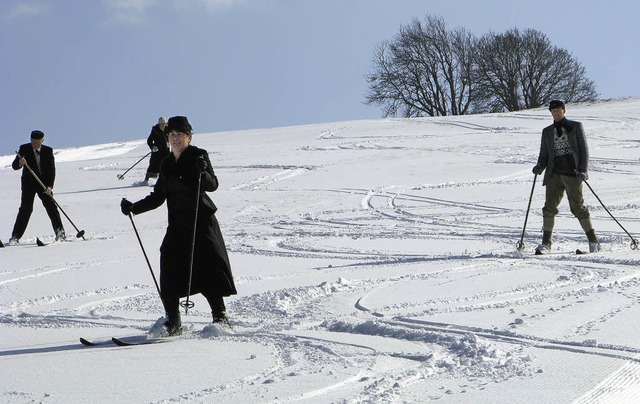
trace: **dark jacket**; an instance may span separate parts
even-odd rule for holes
[[[168,226],[161,248],[161,289],[163,295],[174,293],[183,297],[187,295],[188,271],[193,239],[193,229],[197,197],[199,202],[193,260],[193,271],[191,294],[207,291],[224,296],[232,295],[237,293],[234,283],[226,248],[215,214],[217,208],[206,192],[214,192],[218,187],[218,181],[211,166],[207,151],[190,145],[182,153],[178,161],[172,153],[162,162],[158,180],[150,194],[133,205],[132,213],[139,214],[157,208],[166,201],[168,212]],[[201,176],[200,195],[197,194],[199,171],[195,163],[200,156],[207,162],[207,171]]]
[[[170,152],[166,134],[160,127],[158,123],[152,127],[150,134],[147,139],[147,143],[150,149],[157,148],[157,151],[152,151],[149,163],[148,171],[155,173],[159,172],[161,162]]]
[[[577,170],[588,175],[589,154],[588,147],[582,123],[577,121],[566,120],[565,127]],[[542,134],[541,145],[537,165],[539,167],[546,170],[543,181],[544,186],[551,177],[553,173],[554,163],[554,143],[555,129],[553,124],[543,129]]]
[[[30,168],[34,171],[45,186],[53,188],[56,174],[54,156],[52,148],[43,144],[40,149],[40,170],[36,161],[35,153],[30,142],[20,146],[18,154],[24,157]],[[30,189],[43,192],[43,188],[25,166],[21,176],[21,185],[23,189]],[[19,170],[20,168],[18,155],[16,157],[12,163],[13,170]]]

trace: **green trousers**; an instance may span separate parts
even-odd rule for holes
[[[566,192],[571,212],[580,222],[581,226],[586,233],[593,230],[588,209],[584,205],[584,201],[582,187],[582,182],[576,178],[571,176],[555,174],[547,181],[546,188],[546,199],[545,204],[542,210],[543,218],[543,231],[553,231],[555,221],[555,217],[559,212],[558,207],[562,200],[565,192]]]

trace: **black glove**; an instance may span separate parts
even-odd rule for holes
[[[134,204],[126,199],[127,198],[122,198],[120,206],[121,206],[121,210],[124,215],[127,216],[131,213],[133,208]]]
[[[537,165],[533,167],[532,172],[537,175],[541,175],[544,170],[544,168],[542,168]]]
[[[208,167],[207,161],[205,160],[204,156],[199,156],[196,160],[196,166],[197,170],[202,173],[206,171]]]
[[[157,146],[153,146],[151,149],[152,153],[153,151],[154,153],[159,151],[159,148]]]

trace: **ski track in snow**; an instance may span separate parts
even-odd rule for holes
[[[640,346],[605,331],[640,309],[640,255],[628,254],[628,239],[590,195],[588,204],[595,222],[605,228],[600,235],[606,251],[601,254],[578,256],[569,253],[585,239],[565,204],[557,220],[561,223],[552,254],[536,258],[531,252],[540,235],[531,226],[525,235],[526,253],[515,252],[526,209],[533,157],[516,151],[516,145],[496,142],[467,150],[468,159],[514,166],[514,170],[479,179],[471,172],[457,180],[428,183],[380,183],[306,186],[306,179],[320,177],[335,164],[329,159],[309,158],[311,165],[295,163],[237,165],[223,162],[215,169],[226,185],[224,192],[242,194],[239,200],[257,198],[273,204],[237,206],[221,220],[230,253],[263,262],[277,258],[289,263],[283,270],[237,274],[240,295],[227,300],[234,335],[216,337],[222,343],[255,343],[271,352],[273,365],[227,381],[151,401],[160,403],[223,402],[250,396],[261,402],[382,402],[463,400],[467,391],[483,391],[490,384],[535,377],[544,371],[536,363],[536,349],[554,350],[570,356],[600,357],[620,361],[619,369],[572,401],[576,403],[627,402],[640,395]],[[139,258],[134,244],[130,256],[111,256],[106,253],[93,260],[70,256],[42,266],[1,267],[0,276],[0,326],[30,329],[77,328],[79,333],[99,329],[145,332],[162,310],[153,284],[134,283],[55,293],[20,294],[19,290],[39,282],[111,270]],[[295,153],[315,155],[346,152],[383,153],[399,149],[456,156],[457,143],[417,142],[423,137],[527,133],[529,127],[513,125],[516,119],[511,115],[509,126],[483,125],[482,119],[388,120],[382,125],[397,128],[397,133],[378,129],[383,135],[368,134],[366,126],[350,125],[322,131],[311,144],[296,147]],[[638,148],[637,140],[599,134],[589,136],[595,156],[591,158],[594,172],[637,179],[637,159],[598,157],[598,149]],[[613,192],[603,180],[600,185],[610,208],[629,227],[638,226],[640,206],[637,184],[622,192]],[[135,161],[136,153],[116,162],[82,161],[77,170],[112,176]],[[640,120],[630,117],[576,116],[586,124],[639,130]],[[206,303],[182,320],[193,331],[209,323]],[[104,228],[92,242],[117,241],[132,234]],[[28,393],[3,391],[0,400],[47,401]],[[515,117],[541,127],[547,116],[524,112]],[[600,307],[598,295],[611,294],[614,305]],[[530,222],[540,222],[540,200],[531,211]],[[142,231],[164,233],[162,225],[146,224]],[[408,131],[402,129],[428,126],[437,133]],[[138,179],[146,168],[142,165],[130,173]],[[73,152],[64,152],[60,160],[73,162]],[[22,353],[16,349],[0,353],[4,358]],[[425,391],[421,384],[449,386]],[[415,290],[422,284],[421,295],[402,292]],[[253,294],[242,293],[244,287],[253,286]],[[307,201],[303,203],[287,203],[286,198]],[[132,142],[127,151],[143,147]],[[554,321],[561,325],[554,328],[545,327]]]
[[[604,380],[595,388],[573,402],[573,404],[593,404],[605,402],[618,403],[628,403],[635,402],[640,395],[640,355],[636,355],[637,362],[629,362],[624,365],[617,371]]]

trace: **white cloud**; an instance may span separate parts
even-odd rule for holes
[[[184,9],[192,7],[194,8],[197,7],[204,6],[205,9],[210,12],[215,12],[224,10],[232,8],[234,6],[241,4],[245,2],[245,0],[173,0],[172,2],[174,7],[177,9]]]
[[[117,22],[136,24],[144,21],[144,15],[147,9],[156,3],[156,0],[103,0],[103,3],[110,14],[110,19]]]
[[[24,17],[35,16],[45,14],[48,10],[48,6],[40,2],[21,1],[10,7],[4,14],[5,19],[11,19]]]
[[[243,0],[197,0],[197,2],[202,4],[209,10],[213,11],[230,8],[234,6],[243,2]]]
[[[146,11],[153,6],[158,5],[163,1],[155,0],[101,0],[109,13],[109,19],[114,22],[132,24],[138,24],[144,22]],[[245,0],[172,0],[170,3],[173,8],[177,10],[205,8],[208,12],[215,12],[225,10],[237,5],[245,2]]]

